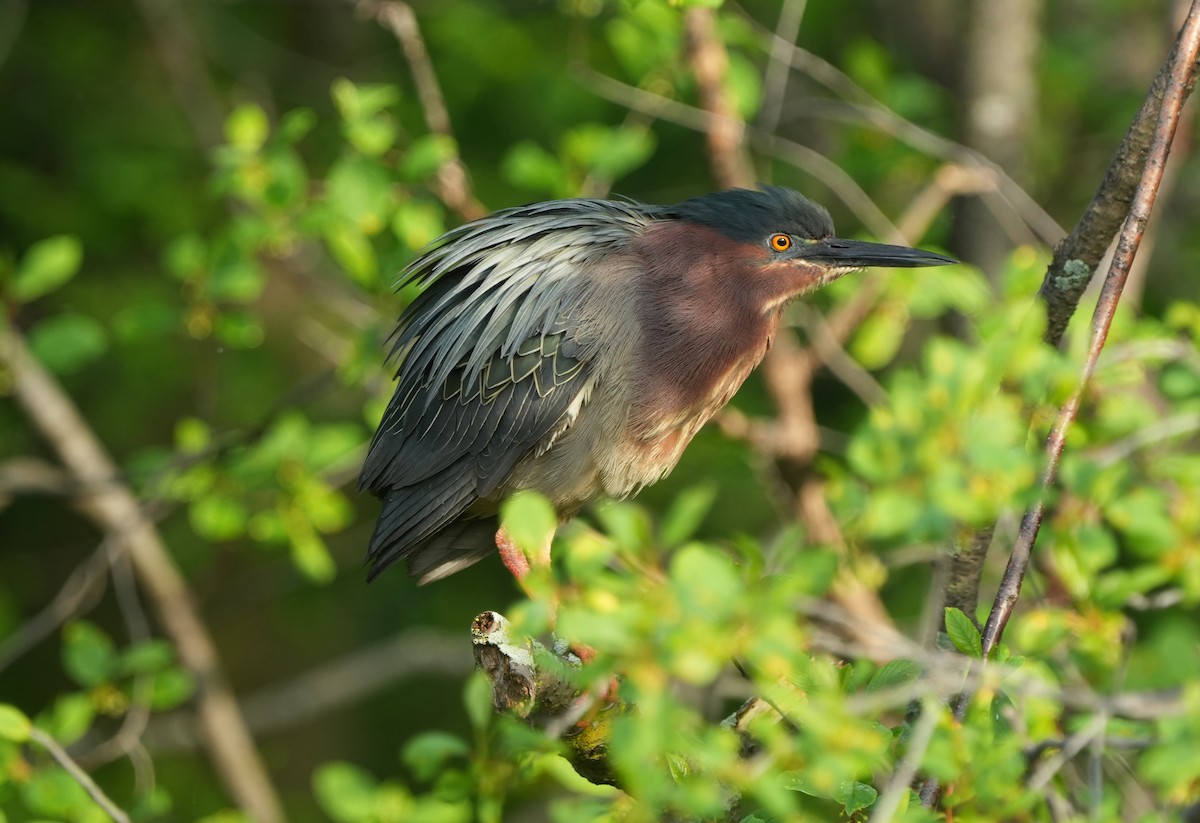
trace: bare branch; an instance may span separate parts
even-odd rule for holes
[[[716,32],[714,11],[710,8],[694,7],[685,12],[684,29],[687,57],[697,82],[703,109],[714,117],[714,126],[706,131],[710,158],[716,180],[722,188],[753,187],[755,175],[743,144],[745,126],[738,116],[724,86],[728,57],[723,44]]]
[[[128,553],[183,664],[196,679],[198,712],[211,761],[238,804],[258,823],[275,823],[283,819],[282,808],[220,666],[217,650],[183,578],[157,532],[130,489],[117,480],[117,468],[59,383],[30,355],[18,333],[11,328],[0,332],[0,362],[7,363],[13,374],[14,396],[29,420],[54,448],[67,469],[87,492],[80,502],[99,526]]]
[[[767,133],[773,133],[778,125],[783,108],[788,78],[790,73],[789,48],[798,36],[807,4],[806,0],[785,0],[774,32],[769,52],[771,58],[764,77],[763,98],[758,120],[759,129]]]
[[[397,38],[408,62],[427,125],[432,133],[453,139],[451,122],[434,68],[412,8],[406,3],[395,0],[362,0],[358,6],[370,13]],[[443,161],[436,173],[435,180],[438,197],[450,208],[467,221],[478,219],[488,212],[474,196],[467,171],[455,149],[454,153]]]
[[[926,700],[919,717],[908,738],[908,742],[904,756],[889,779],[887,785],[872,810],[868,823],[890,823],[902,800],[906,795],[932,738],[940,714],[934,701]]]
[[[0,464],[0,510],[7,508],[13,496],[20,494],[68,495],[72,492],[73,486],[68,475],[57,467],[46,461],[32,457],[13,457]]]

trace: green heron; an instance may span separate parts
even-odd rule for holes
[[[382,510],[369,546],[370,579],[401,559],[421,584],[437,580],[479,561],[496,547],[518,581],[529,570],[528,560],[497,528],[497,510],[507,495],[531,489],[547,497],[565,520],[596,496],[624,497],[668,474],[700,427],[727,403],[771,345],[784,305],[850,271],[870,266],[925,267],[956,262],[929,251],[836,238],[828,211],[791,190],[764,185],[757,190],[731,189],[664,206],[591,199],[553,201],[507,209],[451,230],[430,245],[407,267],[400,284],[419,284],[424,290],[403,312],[393,339],[397,386],[366,457],[359,484],[382,499]]]

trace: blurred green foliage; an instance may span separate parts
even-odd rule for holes
[[[9,3],[0,22],[0,328],[20,328],[36,357],[60,378],[156,518],[212,626],[239,692],[271,685],[411,626],[447,626],[463,638],[472,615],[501,601],[520,632],[546,631],[553,596],[559,634],[598,651],[577,676],[583,685],[620,677],[619,696],[637,710],[614,725],[611,761],[625,791],[590,784],[572,770],[559,743],[494,710],[486,681],[440,674],[391,685],[386,694],[259,737],[293,820],[383,821],[723,819],[735,797],[742,821],[865,820],[899,792],[894,820],[1165,820],[1200,796],[1200,507],[1200,356],[1200,306],[1183,270],[1197,252],[1193,162],[1181,162],[1177,197],[1155,215],[1159,233],[1142,310],[1120,316],[1071,437],[1021,607],[960,725],[946,703],[981,650],[976,615],[949,610],[938,651],[878,663],[816,651],[825,596],[847,570],[868,584],[914,637],[938,622],[931,561],[970,529],[1002,522],[992,561],[1002,564],[1012,521],[1034,497],[1047,421],[1079,379],[1084,321],[1061,353],[1039,342],[1045,321],[1035,296],[1048,251],[1023,242],[991,279],[969,266],[890,273],[846,350],[884,388],[885,401],[868,405],[831,379],[816,383],[818,417],[832,430],[818,465],[847,546],[811,545],[769,460],[706,429],[674,475],[632,503],[601,504],[559,534],[544,601],[520,599],[494,561],[422,590],[395,571],[364,591],[359,563],[376,509],[351,491],[358,463],[391,390],[384,345],[395,315],[414,293],[390,291],[395,275],[420,248],[460,220],[437,196],[443,164],[460,158],[489,208],[541,198],[615,193],[665,203],[710,189],[703,134],[602,98],[593,70],[675,103],[697,104],[696,85],[682,55],[685,8],[717,2],[464,2],[415,4],[456,135],[430,133],[419,92],[390,33],[345,4],[169,3],[186,38],[158,26],[139,3]],[[84,598],[50,638],[0,663],[0,821],[107,819],[34,737],[43,732],[80,758],[134,820],[238,821],[203,757],[157,734],[197,688],[166,641],[145,635],[115,572],[112,596]],[[1082,210],[1162,54],[1165,5],[1116,0],[1086,10],[1055,4],[1045,10],[1029,192],[1066,225]],[[960,42],[903,5],[809,2],[799,40],[877,100],[935,133],[952,134],[960,110]],[[0,651],[20,639],[103,539],[60,499],[0,495]],[[906,209],[943,162],[842,108],[818,79],[794,71],[778,133],[821,150],[893,216]],[[718,28],[730,51],[728,91],[743,118],[757,118],[778,2],[721,6]],[[760,155],[757,173],[829,205],[843,231],[857,233],[858,220],[814,171]],[[750,693],[768,696],[789,722],[759,718],[753,758],[722,720]],[[14,403],[0,402],[0,458],[49,454]],[[518,544],[535,549],[551,521],[542,500],[519,497],[505,511]],[[937,815],[888,779],[905,760],[950,788]],[[147,748],[117,759],[96,757],[111,736],[148,721]],[[1150,688],[1180,691],[1147,700],[1162,713],[1124,718],[1111,696]],[[772,413],[765,387],[753,379],[735,402],[750,417]],[[841,280],[812,299],[822,309],[853,299],[862,277]],[[945,245],[951,219],[943,213],[922,244]]]

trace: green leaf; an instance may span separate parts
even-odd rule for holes
[[[70,280],[77,272],[82,261],[82,244],[75,235],[57,235],[38,242],[30,247],[17,265],[13,276],[12,295],[20,302],[28,302],[52,292]]]
[[[225,134],[229,144],[240,150],[250,153],[257,151],[264,144],[269,132],[269,123],[263,110],[255,104],[247,103],[238,106],[227,117],[225,125]]]
[[[231,540],[239,536],[244,532],[248,515],[246,508],[232,498],[218,494],[208,494],[194,502],[189,508],[189,520],[196,534],[207,540],[218,542]]]
[[[298,108],[283,115],[278,124],[276,132],[279,138],[286,143],[293,143],[299,141],[316,125],[317,119],[315,112],[307,108]]]
[[[313,789],[318,804],[325,813],[338,823],[357,823],[373,818],[377,781],[370,773],[359,767],[349,763],[335,761],[321,766],[315,773],[313,779]]]
[[[253,259],[230,255],[213,268],[208,284],[208,295],[214,300],[236,303],[249,303],[259,299],[266,284],[266,271]]]
[[[170,643],[165,640],[156,638],[138,642],[126,648],[119,656],[117,670],[120,675],[145,675],[160,672],[170,665],[174,658],[174,649]]]
[[[887,663],[876,672],[866,687],[868,693],[904,686],[917,680],[921,674],[921,667],[914,661],[902,659],[897,659]]]
[[[644,164],[654,151],[655,143],[653,133],[647,129],[635,127],[612,128],[597,124],[586,124],[568,132],[563,141],[563,154],[573,162],[590,172],[609,178],[617,178]]]
[[[185,417],[177,421],[174,432],[174,441],[177,449],[184,454],[191,455],[197,455],[208,449],[212,443],[212,431],[208,424],[203,420],[193,417]]]
[[[848,815],[872,805],[878,797],[878,792],[872,786],[855,781],[843,781],[838,784],[833,793],[832,799],[844,806],[844,811]]]
[[[558,523],[558,517],[553,507],[546,498],[534,492],[521,492],[509,498],[501,507],[501,524],[505,532],[515,545],[528,557],[537,557],[542,551],[547,540],[552,538]]]
[[[340,266],[360,285],[368,289],[374,289],[378,284],[378,265],[374,249],[368,239],[354,225],[339,221],[326,228],[325,236],[326,242],[331,253]]]
[[[176,666],[172,666],[155,675],[151,699],[151,705],[155,710],[162,711],[174,708],[191,698],[195,691],[195,685],[191,676],[184,670]]]
[[[29,346],[35,357],[54,373],[64,375],[73,373],[100,357],[107,348],[107,337],[103,326],[91,317],[75,314],[60,314],[46,319],[36,325],[29,334]]]
[[[468,744],[460,738],[448,733],[435,731],[422,734],[410,741],[402,750],[402,760],[418,779],[428,781],[437,775],[447,761],[456,758],[466,757],[470,751]]]
[[[87,694],[79,692],[70,692],[59,696],[51,708],[39,714],[37,721],[37,725],[61,744],[69,746],[83,736],[91,726],[95,715],[95,708]]]
[[[0,738],[19,743],[23,743],[29,739],[32,724],[26,715],[14,706],[7,704],[0,704]]]
[[[713,549],[697,544],[691,544],[680,549],[671,561],[671,580],[683,604],[690,604],[696,611],[711,615],[725,614],[736,608],[743,592],[742,583],[728,558]]]
[[[218,340],[232,348],[246,350],[255,348],[262,344],[265,336],[264,329],[256,317],[251,313],[232,311],[224,311],[215,318],[214,332]]]
[[[666,548],[672,548],[680,545],[692,537],[703,522],[716,498],[717,490],[715,484],[703,484],[686,489],[676,496],[662,521],[659,532],[660,543]]]
[[[450,136],[435,134],[427,134],[416,139],[405,152],[399,164],[400,174],[406,179],[412,181],[420,181],[432,176],[444,164],[455,157],[458,151],[456,142]]]
[[[163,263],[171,275],[181,280],[190,280],[200,274],[208,266],[210,252],[209,248],[201,237],[193,232],[178,237],[167,246],[163,254]]]
[[[326,583],[336,577],[336,565],[323,539],[310,526],[306,528],[289,528],[289,535],[292,559],[298,570],[313,582]],[[288,518],[290,523],[296,518]]]
[[[385,168],[376,161],[360,155],[345,155],[334,163],[326,179],[326,198],[333,211],[366,235],[373,235],[385,226],[390,211],[394,206],[393,182]]]
[[[511,185],[533,191],[558,195],[565,194],[568,187],[566,172],[559,159],[532,141],[523,141],[513,146],[506,155],[501,165],[501,174],[504,180]]]
[[[374,116],[350,121],[345,124],[344,133],[348,141],[362,154],[371,157],[378,157],[388,151],[395,143],[399,128],[390,116],[382,114]]]
[[[982,658],[982,644],[979,630],[967,615],[959,609],[952,607],[945,607],[945,621],[947,633],[955,648],[963,654],[977,659]]]
[[[21,788],[21,799],[33,814],[33,820],[56,820],[85,821],[91,823],[97,819],[88,815],[95,807],[81,785],[65,771],[60,769],[40,769],[35,771],[27,782]],[[97,818],[106,821],[108,817]]]
[[[851,342],[850,350],[854,357],[867,369],[877,369],[889,363],[896,355],[908,326],[909,318],[907,307],[899,301],[891,301],[882,305],[859,325]]]
[[[80,685],[87,687],[93,687],[106,682],[114,675],[117,661],[113,642],[107,634],[88,621],[73,621],[64,627],[63,665],[69,676]]]
[[[464,689],[463,699],[467,713],[472,725],[476,729],[483,729],[487,727],[494,713],[494,707],[492,687],[483,674],[477,671],[467,679]]]
[[[435,203],[428,201],[411,200],[398,205],[392,221],[392,229],[395,236],[403,242],[408,249],[415,251],[421,249],[442,234],[445,229],[445,215],[443,209]]]
[[[400,91],[396,86],[387,84],[356,84],[344,78],[337,78],[332,85],[332,97],[344,120],[354,120],[371,116],[396,103],[400,98]]]

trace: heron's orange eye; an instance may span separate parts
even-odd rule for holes
[[[776,234],[771,236],[770,241],[770,246],[776,251],[782,252],[788,250],[792,244],[791,238],[786,234]]]

